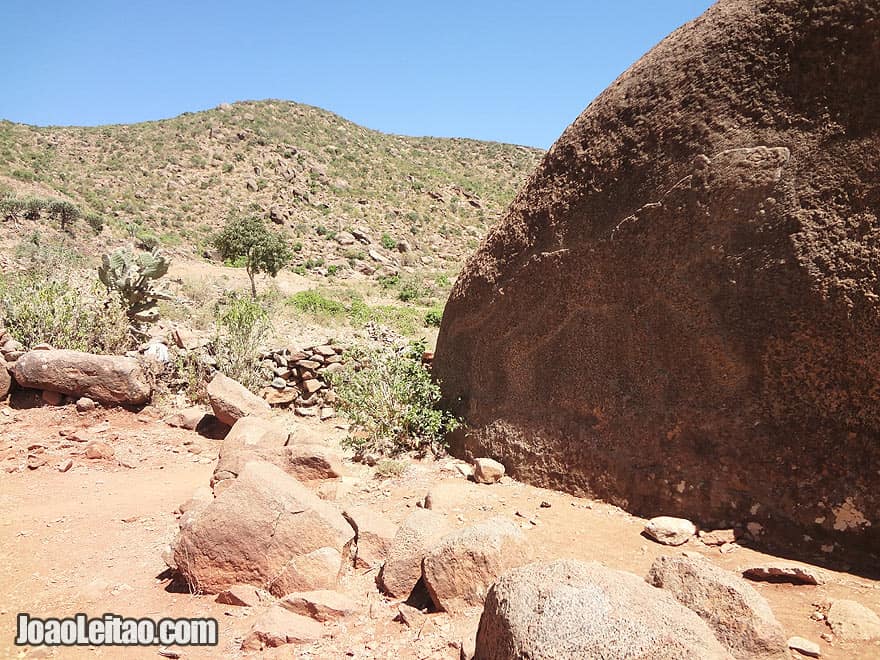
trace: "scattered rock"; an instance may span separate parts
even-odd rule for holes
[[[72,459],[68,458],[61,462],[56,466],[57,470],[62,473],[66,472],[72,467],[73,463]]]
[[[290,434],[287,430],[269,419],[261,417],[248,416],[238,419],[232,426],[224,441],[223,446],[228,449],[234,446],[258,446],[276,448],[284,447],[288,442]]]
[[[677,546],[686,543],[696,532],[696,526],[690,521],[685,519],[666,516],[660,516],[649,520],[644,529],[645,534],[652,539],[664,545]]]
[[[387,557],[397,531],[396,526],[389,521],[387,516],[381,515],[369,509],[365,506],[354,506],[346,509],[343,514],[356,532],[356,548],[355,566],[362,568],[372,568],[381,565]]]
[[[792,649],[805,656],[817,658],[821,656],[821,650],[818,644],[804,638],[796,636],[793,636],[787,640],[787,646]]]
[[[349,597],[336,591],[328,590],[312,590],[314,591],[294,592],[286,595],[278,602],[281,606],[295,613],[306,616],[321,622],[344,618],[354,613],[358,608],[357,603]]]
[[[212,487],[225,479],[235,479],[248,462],[258,460],[272,463],[300,481],[309,482],[340,479],[342,475],[342,465],[340,456],[332,450],[322,445],[300,444],[277,446],[281,436],[274,436],[270,434],[260,436],[260,444],[245,444],[240,441],[240,436],[231,440],[228,436],[221,448],[211,482]],[[243,418],[238,424],[249,418]]]
[[[405,603],[398,604],[398,619],[411,629],[420,630],[427,620],[427,615],[420,610]]]
[[[597,563],[584,563],[571,560],[532,564],[512,570],[497,580],[489,590],[477,633],[475,657],[481,660],[509,660],[513,658],[644,658],[675,658],[726,659],[730,657],[706,623],[696,614],[679,603],[671,594],[653,587],[637,576],[607,568]]]
[[[723,546],[726,544],[732,544],[736,542],[736,537],[733,529],[722,529],[720,530],[715,530],[709,531],[701,530],[697,533],[699,538],[706,546]]]
[[[505,468],[501,463],[490,458],[476,458],[474,462],[473,478],[477,483],[490,484],[496,483],[501,480],[505,473]]]
[[[47,464],[49,460],[41,449],[40,451],[33,451],[28,453],[26,462],[28,469],[35,470]]]
[[[214,497],[214,492],[210,487],[202,486],[195,490],[192,496],[178,507],[178,513],[183,514],[201,508],[213,501]]]
[[[845,641],[868,641],[880,638],[880,618],[874,611],[855,601],[843,599],[833,600],[826,615],[827,622],[835,636]]]
[[[238,420],[249,415],[260,416],[269,414],[270,406],[266,401],[255,395],[238,382],[218,372],[207,386],[207,393],[215,416],[223,423],[232,426]]]
[[[253,623],[250,631],[242,643],[242,650],[260,651],[288,644],[310,642],[320,638],[323,634],[323,625],[309,618],[291,612],[275,604],[256,618]]]
[[[87,397],[80,397],[76,402],[75,406],[78,412],[89,412],[95,410],[96,405],[95,401]]]
[[[18,384],[23,387],[53,391],[72,396],[85,396],[104,403],[139,405],[147,402],[151,394],[151,388],[139,363],[134,359],[126,357],[91,354],[67,350],[39,350],[26,353],[16,361],[13,367],[13,375]]]
[[[93,441],[88,443],[85,449],[85,457],[89,459],[104,459],[108,460],[113,458],[115,453],[113,447],[103,442],[97,441]]]
[[[393,597],[402,598],[408,597],[422,576],[422,561],[430,549],[450,529],[445,517],[431,510],[417,509],[408,516],[399,527],[389,549],[385,563],[378,577],[378,582],[382,590]]]
[[[432,600],[437,608],[452,613],[459,612],[469,607],[482,605],[489,587],[497,577],[508,570],[525,564],[530,560],[526,538],[516,524],[504,518],[496,517],[448,534],[425,555],[423,562],[423,580]]]
[[[252,584],[279,596],[294,591],[333,587],[354,540],[354,530],[333,506],[321,500],[295,479],[276,466],[263,462],[251,462],[211,503],[195,512],[182,528],[175,546],[174,559],[180,573],[194,587],[204,593],[217,593],[234,584]]]
[[[809,585],[822,585],[827,581],[824,572],[812,566],[779,562],[765,564],[742,569],[743,576],[749,579],[757,581],[786,582]]]
[[[201,422],[205,415],[205,411],[198,407],[189,407],[175,412],[165,419],[165,423],[173,427],[182,428],[188,430],[196,430]]]
[[[715,636],[736,658],[778,658],[786,652],[786,641],[783,629],[765,599],[739,576],[716,566],[706,559],[680,556],[662,556],[655,560],[646,579],[648,583],[671,593],[679,602],[699,615],[715,632]]]
[[[229,605],[244,607],[253,607],[261,604],[272,598],[253,586],[248,584],[235,584],[220,592],[216,598],[216,602]]]

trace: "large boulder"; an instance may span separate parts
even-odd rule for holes
[[[8,366],[4,358],[0,354],[0,400],[5,399],[9,393],[11,388],[11,376],[8,370]]]
[[[40,351],[25,352],[12,367],[12,374],[19,385],[78,397],[85,396],[103,403],[117,403],[131,405],[140,405],[150,400],[151,388],[138,361],[132,358],[115,355],[96,355],[74,351]]]
[[[741,577],[716,566],[706,559],[681,556],[661,556],[655,560],[646,579],[649,584],[668,591],[681,603],[698,614],[714,631],[717,639],[726,646],[734,657],[743,659],[762,658],[784,660],[788,657],[788,648],[785,633],[766,600]]]
[[[220,421],[229,426],[233,426],[237,420],[249,415],[260,416],[267,416],[271,409],[269,404],[263,399],[254,394],[237,381],[218,372],[207,385],[207,392],[214,414]]]
[[[211,481],[212,486],[227,479],[234,479],[250,461],[262,461],[274,464],[298,480],[310,484],[323,480],[339,480],[342,476],[342,462],[339,454],[326,446],[315,444],[295,444],[285,445],[287,434],[279,435],[273,431],[269,431],[256,442],[243,441],[241,436],[227,437],[221,446],[217,462]],[[232,436],[238,426],[251,418],[243,418],[237,422],[230,433]]]
[[[334,588],[354,540],[354,531],[337,509],[320,499],[295,479],[274,465],[262,462],[252,462],[247,464],[237,478],[211,502],[182,519],[181,531],[174,549],[174,562],[183,578],[196,590],[205,593],[217,593],[235,584],[252,584],[279,596],[294,591]]]
[[[666,592],[650,586],[637,576],[607,568],[597,563],[584,563],[572,560],[559,560],[553,562],[532,564],[510,571],[497,580],[489,590],[477,633],[475,660],[525,660],[529,659],[578,660],[585,658],[659,660],[699,658],[703,660],[730,658],[705,622]]]
[[[876,45],[880,3],[861,0],[720,0],[698,19],[677,30],[626,71],[569,126],[459,275],[445,308],[433,366],[448,405],[467,422],[450,441],[460,457],[501,456],[511,476],[534,484],[606,499],[648,518],[669,510],[709,526],[728,527],[730,522],[756,522],[773,541],[802,547],[807,534],[815,551],[822,545],[855,552],[880,549],[880,387],[880,323],[878,214],[880,145],[880,50]]]
[[[378,584],[385,593],[393,597],[400,598],[408,597],[422,577],[422,563],[425,556],[440,538],[450,530],[449,524],[443,515],[427,509],[418,509],[410,514],[400,525],[388,550],[385,562],[378,576]]]
[[[516,524],[504,518],[496,517],[453,532],[445,536],[425,556],[423,562],[423,580],[433,602],[438,609],[453,613],[462,611],[469,607],[482,606],[489,586],[504,572],[527,563],[530,557],[529,547],[525,536]]]

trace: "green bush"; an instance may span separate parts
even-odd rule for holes
[[[268,314],[258,300],[233,294],[219,303],[215,311],[217,334],[215,341],[216,356],[219,370],[251,390],[257,390],[264,377],[262,371],[259,353],[262,344],[268,334],[270,327]]]
[[[338,407],[352,422],[351,432],[344,443],[359,453],[373,452],[391,456],[407,451],[440,453],[445,447],[445,434],[458,426],[458,422],[450,413],[439,408],[440,389],[420,360],[425,343],[418,341],[400,353],[389,348],[374,349],[359,347],[347,352],[347,366],[332,377],[338,398]]]
[[[391,250],[396,248],[397,243],[388,233],[383,233],[380,239],[381,245],[386,249]]]
[[[438,327],[441,325],[443,310],[438,308],[434,308],[425,313],[425,327]]]
[[[25,272],[0,279],[0,309],[6,328],[13,337],[29,348],[40,343],[48,343],[55,348],[76,350],[104,354],[118,354],[130,349],[132,344],[128,318],[121,300],[117,295],[104,295],[98,283],[78,274],[55,278],[47,277],[45,272]]]

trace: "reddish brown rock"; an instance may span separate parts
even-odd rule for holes
[[[493,518],[446,535],[424,556],[422,573],[425,585],[437,609],[453,613],[461,612],[469,607],[482,606],[488,588],[502,573],[527,563],[530,557],[526,538],[518,526],[511,521],[503,518]]]
[[[245,584],[239,584],[231,586],[225,590],[219,593],[216,599],[218,603],[244,607],[253,607],[261,604],[271,599],[271,596],[251,585]]]
[[[147,402],[151,394],[151,388],[139,363],[131,358],[117,356],[99,355],[66,350],[40,350],[27,352],[15,362],[12,372],[17,383],[23,387],[45,390],[78,397],[85,396],[104,403],[139,405]]]
[[[174,550],[174,562],[183,578],[196,590],[206,593],[216,593],[236,584],[252,584],[279,596],[297,590],[332,588],[349,555],[355,532],[335,508],[317,497],[296,480],[271,464],[259,462],[248,463],[241,474],[209,504],[190,513],[186,520],[181,519],[181,531]]]
[[[290,644],[310,642],[320,638],[323,634],[323,625],[309,618],[291,612],[275,604],[259,616],[253,623],[250,631],[242,643],[242,649],[258,651]]]
[[[364,506],[354,506],[346,509],[343,514],[355,530],[357,548],[355,561],[357,566],[363,568],[373,568],[381,565],[387,557],[397,531],[397,527],[386,516],[371,510]]]
[[[282,607],[300,615],[307,616],[317,621],[324,622],[344,618],[354,613],[358,608],[357,603],[344,594],[331,590],[313,590],[304,592],[293,592],[284,596],[279,603]]]
[[[208,385],[207,391],[214,414],[220,421],[229,426],[234,425],[237,420],[250,415],[259,416],[267,416],[271,410],[268,403],[248,390],[238,382],[218,372]]]
[[[385,563],[378,577],[378,582],[383,591],[392,597],[407,598],[422,576],[422,561],[431,548],[450,528],[444,516],[433,511],[424,509],[417,509],[406,518],[398,529],[390,546]]]
[[[5,399],[10,392],[12,379],[8,370],[8,366],[4,358],[0,354],[0,400]]]
[[[717,639],[737,658],[748,659],[759,658],[783,660],[787,657],[787,646],[784,630],[773,614],[767,601],[744,580],[739,576],[716,566],[706,559],[680,556],[663,556],[655,560],[646,579],[648,583],[671,593],[679,602],[699,615],[714,631]]]
[[[461,272],[445,308],[433,365],[447,404],[467,422],[450,442],[458,456],[502,456],[511,477],[621,504],[646,518],[668,510],[707,526],[722,526],[760,503],[752,520],[765,526],[765,538],[808,552],[836,542],[836,552],[869,553],[880,547],[880,387],[880,307],[876,275],[880,270],[877,211],[880,149],[880,49],[876,48],[880,3],[861,0],[719,0],[698,19],[675,31],[624,73],[568,127]]]

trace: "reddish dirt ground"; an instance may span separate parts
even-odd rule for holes
[[[453,618],[443,613],[431,614],[419,630],[395,621],[397,602],[383,597],[374,586],[375,571],[349,570],[340,588],[361,603],[361,612],[339,623],[327,624],[326,637],[316,643],[283,647],[261,654],[239,650],[255,611],[216,603],[213,596],[175,592],[161,554],[177,532],[175,509],[210,478],[219,443],[192,432],[167,427],[153,408],[136,414],[120,409],[77,413],[73,406],[12,409],[0,405],[0,552],[5,559],[0,566],[0,657],[158,658],[158,647],[131,649],[91,647],[72,649],[27,649],[13,646],[16,613],[59,617],[82,612],[95,617],[107,612],[136,617],[216,617],[221,627],[219,648],[174,648],[184,658],[243,657],[457,659],[459,639],[474,634],[480,611]],[[429,490],[436,509],[460,526],[494,515],[508,515],[525,529],[537,559],[567,557],[600,562],[644,576],[655,557],[687,550],[703,553],[720,566],[733,570],[771,557],[744,547],[724,555],[695,541],[676,549],[653,543],[640,535],[645,521],[609,505],[511,482],[487,486],[469,482],[454,470],[451,460],[413,462],[399,479],[375,480],[372,468],[349,462],[336,499],[343,505],[354,502],[367,504],[398,523]],[[819,587],[753,583],[767,599],[789,635],[799,635],[820,643],[824,658],[877,658],[880,646],[828,643],[819,636],[829,631],[824,623],[811,619],[815,602],[828,598],[852,598],[880,612],[880,584],[851,574],[831,573],[829,583]],[[101,440],[115,448],[115,459],[86,459],[82,440]],[[315,424],[306,431],[335,444],[342,432],[331,423]],[[28,448],[40,444],[46,463],[32,470],[27,467]],[[69,457],[74,463],[66,473],[55,468]],[[305,426],[305,422],[288,418],[287,424]]]

